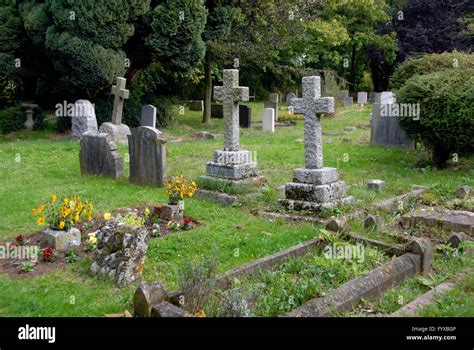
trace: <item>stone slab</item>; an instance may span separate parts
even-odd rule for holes
[[[86,100],[78,100],[74,103],[73,112],[71,118],[71,132],[73,137],[81,137],[86,132],[98,132],[98,127],[94,107],[90,101]]]
[[[263,113],[262,131],[265,132],[269,132],[274,133],[275,129],[275,110],[272,108],[264,108]]]
[[[401,283],[406,279],[414,276],[418,274],[420,270],[420,256],[414,254],[408,253],[388,262],[382,266],[371,271],[365,275],[356,278],[329,292],[325,297],[313,299],[286,314],[287,317],[320,317],[329,316],[334,312],[352,311],[362,299],[374,299],[380,296],[384,292],[392,287]]]
[[[402,217],[401,220],[403,227],[407,228],[409,227],[414,228],[420,225],[424,225],[435,229],[439,231],[458,232],[463,232],[473,237],[474,235],[474,213],[467,211],[435,211],[430,209],[420,208]]]
[[[321,185],[315,185],[303,183],[292,182],[285,185],[285,195],[286,199],[312,202],[317,203],[321,203],[332,202],[341,198],[344,198],[346,194],[346,190],[347,186],[345,182],[341,181],[337,181],[329,184]]]
[[[285,209],[289,210],[304,211],[308,210],[309,211],[318,212],[324,209],[328,209],[337,207],[344,204],[349,204],[354,201],[354,197],[345,197],[331,202],[319,203],[298,200],[284,199],[280,199],[279,202]]]
[[[188,106],[190,111],[198,111],[202,112],[204,109],[204,101],[202,100],[191,100],[189,101],[188,102]]]
[[[210,161],[206,163],[206,175],[213,177],[233,179],[237,180],[249,178],[258,176],[258,172],[257,163],[233,164],[224,164]]]
[[[239,202],[239,200],[237,196],[232,195],[224,193],[217,192],[203,189],[199,189],[197,192],[195,197],[201,199],[208,200],[212,200],[220,203],[224,205],[231,205]]]
[[[127,125],[123,124],[119,124],[117,125],[110,122],[105,122],[100,126],[99,131],[101,133],[105,133],[111,135],[113,141],[116,143],[127,145],[128,143],[128,135],[132,135],[130,129]]]
[[[144,127],[145,126],[156,128],[156,109],[157,108],[152,105],[148,104],[147,105],[143,105],[141,109],[141,122],[140,126]]]

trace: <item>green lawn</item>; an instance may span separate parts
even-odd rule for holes
[[[105,178],[80,175],[79,160],[79,142],[45,131],[41,132],[24,132],[0,137],[0,219],[0,241],[11,239],[19,234],[27,235],[39,230],[31,214],[31,209],[54,193],[58,195],[75,193],[94,201],[96,214],[134,205],[165,203],[164,189],[130,185],[125,178],[117,181]],[[308,224],[289,225],[278,221],[271,221],[253,216],[255,209],[274,202],[275,196],[267,189],[244,206],[224,207],[215,203],[194,199],[186,201],[186,214],[201,221],[202,225],[192,231],[151,241],[145,271],[145,280],[161,279],[170,289],[177,288],[177,272],[182,263],[216,255],[219,270],[223,271],[314,237],[318,229]],[[428,159],[428,154],[419,150],[413,152],[369,146],[370,131],[368,117],[370,106],[363,109],[354,107],[347,109],[342,108],[334,119],[323,119],[323,132],[341,131],[346,125],[359,127],[353,133],[337,136],[325,136],[324,151],[325,166],[337,167],[343,180],[350,185],[349,193],[361,201],[356,205],[362,207],[374,201],[409,191],[412,184],[425,185],[439,184],[446,193],[452,193],[457,186],[471,182],[473,178],[473,158],[461,158],[457,169],[439,171],[426,166],[423,171],[417,168],[418,162]],[[84,261],[41,277],[17,279],[0,274],[0,282],[4,287],[0,292],[0,315],[18,316],[81,315],[97,316],[119,312],[130,307],[130,296],[135,288],[119,290],[108,282],[89,278],[87,272],[88,262]],[[294,141],[303,137],[303,122],[299,121],[297,126],[277,128],[274,135],[266,134],[256,128],[249,130],[241,129],[242,148],[257,152],[259,170],[268,181],[269,188],[275,188],[291,180],[293,168],[304,166],[304,145]],[[223,139],[209,140],[189,140],[168,143],[168,158],[169,174],[182,174],[195,180],[205,173],[205,162],[212,159],[213,150],[222,148]],[[223,133],[222,120],[214,119],[211,126],[202,125],[200,113],[186,111],[184,115],[179,115],[176,125],[163,131],[173,139],[204,130],[219,134]],[[378,194],[366,190],[367,182],[375,178],[386,180],[386,189]],[[261,120],[263,103],[251,103],[254,120]],[[75,295],[76,304],[68,303],[71,292]],[[127,150],[124,146],[118,150],[124,156]],[[343,138],[350,138],[353,142],[343,142]]]

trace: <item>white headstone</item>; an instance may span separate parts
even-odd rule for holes
[[[263,117],[262,130],[265,132],[270,132],[274,133],[274,116],[275,112],[273,108],[264,108],[263,113]]]
[[[368,93],[366,92],[358,92],[357,101],[358,104],[366,104],[367,102],[368,97]]]
[[[94,107],[90,101],[86,100],[79,100],[74,103],[73,112],[71,116],[71,131],[73,137],[81,137],[84,133],[89,131],[94,132],[98,132],[98,127]]]
[[[385,91],[381,93],[380,102],[382,104],[394,104],[396,101],[396,97],[394,93],[389,91]]]

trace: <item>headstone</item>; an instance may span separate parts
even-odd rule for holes
[[[222,119],[224,115],[223,105],[217,104],[212,104],[211,107],[211,117],[218,118]]]
[[[279,94],[277,93],[270,93],[269,96],[269,100],[265,103],[264,108],[273,108],[275,111],[275,121],[278,121],[279,103]]]
[[[344,97],[343,102],[344,107],[348,107],[353,105],[353,97]]]
[[[204,101],[202,100],[190,100],[188,103],[189,110],[192,111],[198,111],[202,112],[204,109]]]
[[[357,103],[362,105],[367,103],[367,100],[368,96],[367,92],[358,92],[357,99]]]
[[[380,103],[381,101],[381,99],[382,93],[375,93],[374,99],[374,103]]]
[[[334,97],[321,97],[321,80],[319,76],[309,76],[303,78],[303,98],[295,99],[295,113],[299,113],[304,114],[304,134],[305,168],[294,169],[293,182],[285,184],[285,191],[286,199],[280,201],[281,204],[288,209],[299,210],[311,210],[318,211],[323,208],[335,206],[342,203],[352,202],[352,197],[346,197],[346,186],[345,182],[339,180],[338,171],[334,168],[323,167],[322,136],[322,129],[320,121],[321,114],[327,114],[334,113],[335,109]]]
[[[111,140],[111,136],[109,134],[93,132],[85,132],[82,136],[80,144],[81,145],[80,156],[80,166],[82,174],[105,175],[117,179],[123,174],[123,163],[122,159],[118,153],[115,143]]]
[[[370,92],[368,96],[368,100],[370,103],[374,103],[375,101],[376,93],[374,92]]]
[[[295,98],[297,98],[296,94],[292,92],[288,93],[286,97],[286,101],[289,107],[291,104],[291,100]]]
[[[112,121],[110,122],[103,123],[99,129],[99,133],[106,133],[111,135],[114,142],[125,144],[128,142],[127,136],[131,134],[130,129],[126,124],[122,124],[122,117],[124,100],[129,98],[129,90],[125,89],[126,83],[126,79],[121,77],[117,77],[116,85],[112,86],[111,93],[115,95],[112,115]]]
[[[239,105],[239,126],[243,128],[251,128],[251,121],[252,109],[249,107],[245,105]]]
[[[265,132],[270,132],[274,133],[274,109],[270,108],[265,108],[263,111],[263,117],[262,130]]]
[[[81,137],[86,132],[98,132],[98,127],[94,107],[90,101],[86,100],[79,100],[74,103],[72,118],[71,121],[71,131],[73,137]]]
[[[150,185],[160,187],[164,185],[166,173],[166,139],[163,134],[154,128],[148,127],[139,127],[132,130],[132,134],[128,136],[129,153],[130,157],[130,173],[129,182],[144,185]]]
[[[374,190],[378,191],[382,190],[385,186],[385,181],[376,179],[368,182],[368,189],[370,190]]]
[[[223,86],[214,86],[214,95],[216,100],[223,101],[224,117],[224,151],[216,150],[214,153],[214,160],[206,163],[206,176],[201,177],[205,182],[220,179],[234,180],[232,181],[254,178],[257,176],[257,163],[250,159],[250,151],[240,150],[239,107],[239,101],[249,101],[249,91],[248,87],[239,87],[239,71],[236,69],[224,69]]]
[[[139,124],[143,127],[147,126],[149,127],[156,128],[156,109],[157,108],[152,105],[148,104],[149,105],[143,105],[141,111],[141,124]]]
[[[396,103],[396,98],[394,94],[390,92],[384,92],[380,94],[380,101],[383,101],[387,103],[377,103],[372,104],[371,134],[370,143],[373,145],[388,147],[397,147],[410,150],[415,149],[415,144],[413,139],[409,137],[405,131],[400,126],[398,117],[390,116],[381,116],[382,107],[395,103]],[[376,100],[379,99],[377,95]]]
[[[33,120],[34,112],[34,108],[36,108],[39,106],[36,104],[32,104],[24,103],[21,105],[24,109],[25,107],[26,120],[24,123],[25,128],[29,130],[33,130],[34,128],[34,118]]]

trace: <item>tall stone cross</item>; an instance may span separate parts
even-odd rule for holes
[[[224,151],[240,151],[239,128],[239,101],[249,101],[249,87],[239,87],[239,71],[236,69],[225,69],[223,75],[223,86],[218,86],[214,87],[214,96],[216,100],[223,101],[224,127]]]
[[[123,106],[124,100],[129,98],[129,90],[125,89],[126,83],[126,79],[122,77],[117,77],[116,85],[113,85],[111,92],[114,96],[115,94],[112,116],[112,123],[116,125],[121,125],[122,121]]]
[[[318,169],[323,168],[322,137],[322,130],[320,120],[321,113],[333,113],[335,109],[334,97],[321,97],[320,76],[309,76],[302,79],[303,89],[303,97],[292,99],[293,109],[294,113],[299,114],[304,114],[304,138],[305,160],[305,168],[310,169]]]

